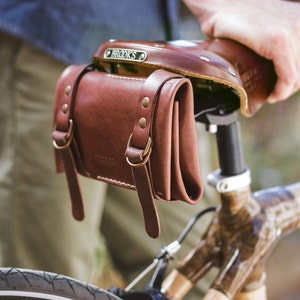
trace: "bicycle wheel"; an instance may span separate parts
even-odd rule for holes
[[[92,285],[69,277],[48,272],[38,271],[26,269],[10,268],[0,268],[0,300],[6,299],[9,300],[19,299],[61,300],[104,300],[121,300],[120,298],[104,290]]]

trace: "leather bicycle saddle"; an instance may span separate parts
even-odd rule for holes
[[[100,45],[92,59],[94,63],[99,64],[111,72],[121,75],[144,76],[151,73],[156,69],[161,68],[189,77],[193,85],[195,96],[195,113],[212,108],[217,105],[237,105],[244,116],[250,117],[261,108],[275,84],[276,76],[272,62],[261,57],[243,45],[229,40],[221,39],[200,41],[186,41],[182,40],[165,42],[125,41],[119,40],[111,40]],[[203,96],[197,98],[197,95]]]

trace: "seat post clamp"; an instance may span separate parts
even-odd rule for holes
[[[207,176],[207,180],[208,184],[216,188],[219,193],[222,193],[233,192],[240,189],[244,188],[250,185],[251,183],[251,178],[250,171],[247,167],[244,173],[232,176],[225,176],[221,175],[221,170],[219,169],[215,171]]]

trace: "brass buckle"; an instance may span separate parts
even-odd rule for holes
[[[56,149],[61,150],[65,149],[65,148],[69,147],[70,144],[72,140],[73,134],[73,123],[72,119],[69,119],[69,126],[66,138],[66,142],[67,141],[65,145],[61,146],[57,145],[57,144],[55,140],[53,140],[53,145]]]
[[[133,167],[140,167],[146,164],[148,161],[150,157],[150,155],[152,151],[152,140],[150,136],[149,135],[148,140],[146,146],[142,154],[143,160],[142,162],[136,163],[132,163],[126,155],[126,160],[129,165]],[[130,147],[131,142],[132,138],[132,134],[131,134],[128,141],[127,146],[127,148]]]

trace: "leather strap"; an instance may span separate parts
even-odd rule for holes
[[[131,166],[133,176],[136,188],[144,216],[146,233],[153,238],[157,238],[160,234],[160,228],[158,215],[155,203],[155,198],[153,192],[153,187],[147,164],[151,153],[152,141],[151,136],[152,124],[155,113],[155,110],[160,91],[163,85],[169,80],[175,78],[181,78],[183,76],[169,72],[162,69],[158,69],[149,76],[145,82],[141,91],[137,107],[136,116],[136,120],[133,128],[133,132],[128,142],[128,145],[125,154],[128,162]]]
[[[65,172],[69,189],[69,191],[72,203],[72,212],[75,219],[80,221],[84,219],[84,208],[83,201],[79,184],[77,176],[77,171],[76,166],[71,148],[68,146],[60,149],[60,153],[62,157],[64,164]],[[54,136],[56,141],[56,145],[68,143],[68,142],[65,138],[65,134],[59,134],[59,132],[55,131]]]
[[[83,220],[85,215],[83,201],[77,175],[77,170],[72,151],[70,146],[71,146],[73,134],[73,109],[75,104],[76,96],[79,84],[81,79],[85,74],[93,69],[91,65],[87,65],[80,71],[74,82],[74,87],[70,86],[71,90],[65,93],[66,99],[66,104],[68,104],[68,109],[63,112],[59,111],[57,113],[57,120],[60,121],[56,123],[56,127],[54,130],[52,135],[54,148],[58,150],[62,157],[69,190],[70,195],[72,204],[72,212],[75,219],[79,221]]]

